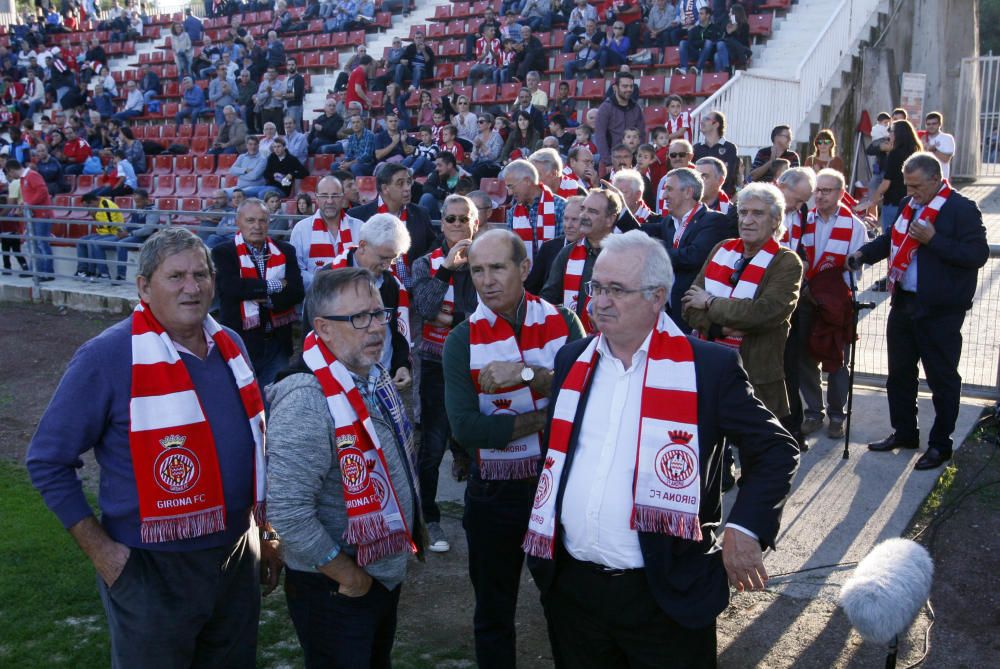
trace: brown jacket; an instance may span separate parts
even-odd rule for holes
[[[790,326],[790,317],[797,303],[802,275],[802,262],[794,252],[781,247],[764,274],[753,299],[715,299],[708,310],[685,308],[682,317],[703,336],[710,337],[711,325],[726,326],[745,333],[740,349],[742,360],[756,395],[779,419],[789,414],[787,393],[785,388],[783,360],[785,344]],[[692,285],[704,288],[704,265]],[[711,260],[723,242],[719,242],[707,257]]]

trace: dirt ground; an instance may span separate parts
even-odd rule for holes
[[[930,636],[931,651],[922,667],[983,668],[1000,666],[1000,575],[1000,484],[978,489],[983,484],[1000,481],[1000,458],[996,444],[970,439],[956,457],[957,471],[941,506],[948,517],[923,533],[918,539],[931,550],[937,570],[931,600],[937,618]],[[730,607],[718,618],[719,666],[725,668],[762,667],[881,667],[885,651],[861,641],[835,603],[823,600],[799,600],[768,592],[734,596]],[[70,357],[79,345],[119,319],[64,310],[50,306],[0,303],[0,457],[23,463],[25,448]],[[428,666],[473,667],[471,616],[473,598],[466,571],[466,551],[461,525],[461,506],[447,505],[443,524],[453,544],[451,553],[430,555],[424,564],[414,562],[402,598],[396,648],[402,652],[452,658]],[[518,614],[519,667],[529,668],[551,667],[551,659],[536,590],[525,570]],[[900,645],[900,668],[920,657],[929,618],[925,609]],[[915,520],[908,536],[920,531],[932,516],[925,513]],[[786,578],[810,578],[809,573]]]

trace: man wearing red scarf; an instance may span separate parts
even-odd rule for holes
[[[952,457],[952,434],[959,411],[961,379],[957,369],[962,349],[961,328],[976,291],[978,272],[990,256],[982,216],[975,203],[953,190],[942,176],[941,164],[932,153],[916,152],[903,164],[903,178],[909,197],[901,202],[901,213],[890,230],[857,251],[848,261],[855,267],[888,258],[891,305],[887,323],[888,375],[886,385],[892,434],[884,440],[869,445],[869,449],[879,452],[900,448],[917,449],[920,443],[917,420],[917,361],[922,362],[931,389],[935,415],[925,454],[914,465],[919,470],[937,468]]]

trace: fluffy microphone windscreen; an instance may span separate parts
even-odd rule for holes
[[[929,596],[933,574],[933,562],[927,551],[920,545],[907,539],[895,538],[879,544],[860,563],[841,589],[839,602],[852,624],[865,640],[886,645],[909,627]]]

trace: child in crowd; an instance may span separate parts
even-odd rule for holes
[[[419,129],[419,142],[415,147],[415,152],[411,155],[404,158],[403,165],[412,169],[414,176],[427,176],[434,169],[435,161],[440,148],[435,144],[431,127],[423,124]]]
[[[449,152],[455,157],[456,163],[461,167],[465,161],[465,156],[463,147],[457,141],[457,128],[453,125],[445,125],[440,129],[439,140],[440,151],[445,151]]]

